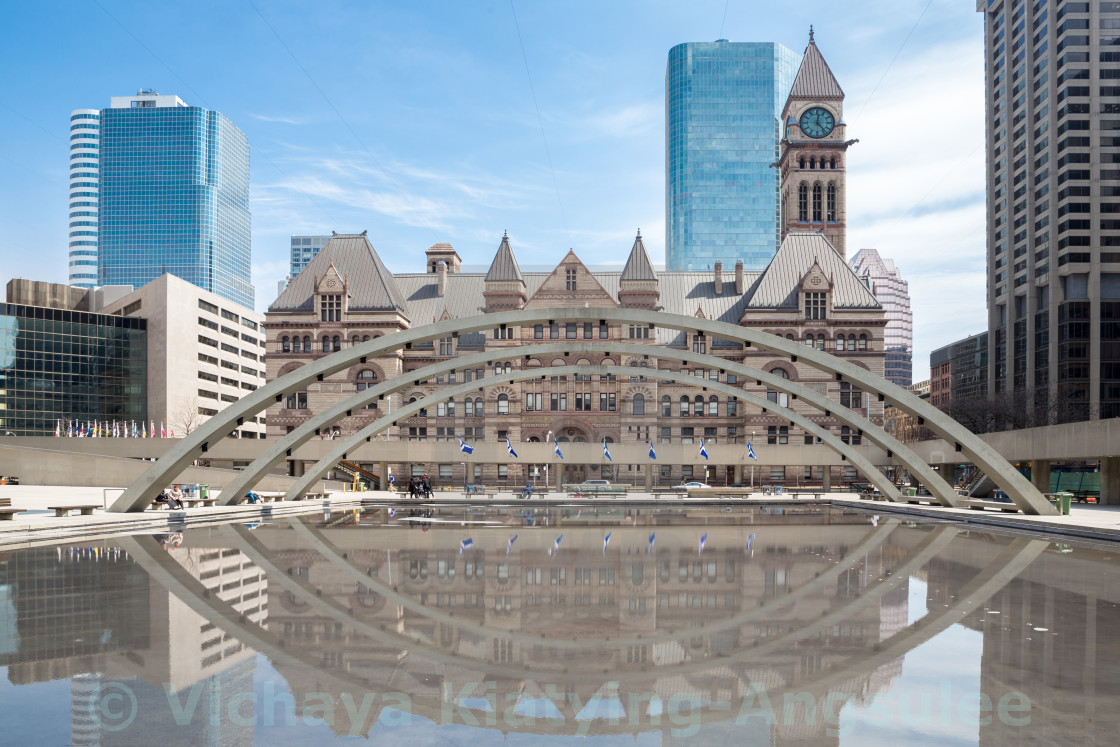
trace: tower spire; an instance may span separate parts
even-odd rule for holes
[[[814,26],[810,25],[809,34],[809,42],[810,44],[814,44],[814,32],[813,27]]]

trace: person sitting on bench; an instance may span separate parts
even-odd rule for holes
[[[250,490],[247,492],[245,497],[247,498],[249,503],[254,504],[263,501],[260,495]]]
[[[169,508],[178,509],[183,509],[183,503],[181,499],[182,494],[179,490],[179,497],[176,499],[175,492],[178,488],[177,484],[172,491],[166,491],[161,492],[160,496],[155,499],[154,503],[163,503],[167,504]]]

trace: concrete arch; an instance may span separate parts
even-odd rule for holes
[[[890,500],[901,500],[901,495],[890,480],[854,447],[847,444],[806,416],[731,385],[706,380],[702,382],[691,375],[648,368],[648,377],[701,387],[727,394],[772,412],[812,433],[863,473]],[[402,409],[378,419],[341,442],[304,474],[288,491],[287,498],[298,498],[317,480],[350,452],[399,420],[441,399],[447,399],[479,388],[476,381],[443,390],[435,394],[405,405]],[[236,502],[259,476],[285,457],[287,450],[281,442],[240,473],[226,489],[231,495],[223,500],[225,504]],[[609,366],[590,367],[565,366],[549,369],[557,375],[588,371],[599,374],[627,375],[629,367]],[[490,384],[535,378],[539,375],[536,370],[521,370],[488,379]],[[919,470],[924,466],[932,480],[940,480],[948,492],[949,487],[940,477],[920,461],[914,467]],[[787,383],[787,387],[810,396],[812,390]],[[311,427],[322,427],[324,420],[319,418]],[[344,403],[354,407],[353,398]],[[296,435],[294,430],[284,441]]]
[[[569,308],[565,309],[525,309],[444,321],[387,335],[316,360],[252,392],[207,421],[156,462],[112,504],[111,511],[140,511],[193,460],[198,458],[250,416],[257,414],[287,393],[364,360],[435,339],[503,326],[522,326],[553,321],[601,321],[617,325],[644,324],[718,337],[788,356],[857,385],[911,415],[943,439],[956,444],[958,451],[992,477],[1025,513],[1055,515],[1056,510],[1025,477],[980,438],[916,395],[839,357],[750,328],[702,318],[635,309]],[[680,359],[682,351],[644,348],[641,354]],[[706,364],[729,369],[725,360],[705,357]],[[497,357],[497,350],[484,355],[489,361]]]

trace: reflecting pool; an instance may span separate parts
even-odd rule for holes
[[[346,737],[402,744],[557,743],[578,739],[607,744],[893,744],[1116,743],[1120,686],[1120,581],[1115,550],[837,508],[812,507],[528,508],[523,506],[427,509],[385,505],[255,524],[237,524],[172,534],[124,536],[96,546],[62,544],[0,554],[0,743],[45,745],[314,744]]]

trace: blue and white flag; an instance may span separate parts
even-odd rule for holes
[[[708,535],[706,531],[700,538],[699,543],[699,555],[702,555],[702,553],[706,544]]]
[[[457,436],[460,444],[460,451],[467,454],[473,454],[474,447],[464,442],[461,436]]]
[[[555,437],[553,438],[554,448],[554,453],[563,461],[563,455],[561,451],[557,441]]]
[[[747,544],[746,542],[745,552],[749,553],[752,544],[755,538],[755,533],[751,533],[748,537]]]
[[[509,437],[506,438],[507,446],[507,450],[508,454],[514,458],[518,458],[517,454],[513,448]]]
[[[392,474],[391,465],[388,469],[388,479],[390,487],[395,487],[395,476]]]
[[[553,549],[552,554],[554,555],[558,552],[563,536],[561,533],[555,540]]]
[[[390,507],[388,511],[388,514],[391,518],[395,516],[396,510],[395,508],[391,507]]]
[[[473,539],[468,538],[463,540],[460,542],[459,558],[465,550],[472,548],[474,544]]]
[[[508,541],[507,546],[507,556],[509,555],[512,549],[514,543],[517,539],[518,535],[514,534]]]
[[[704,445],[703,439],[700,439],[700,445],[699,456],[703,457],[706,461],[709,458]]]
[[[604,538],[603,549],[604,556],[607,550],[608,545],[612,535],[609,531]]]
[[[650,440],[649,445],[649,450],[648,455],[651,460],[656,460],[656,455],[653,444],[652,440]]]
[[[655,537],[655,533],[650,533],[649,539],[648,554],[652,554],[654,545]]]
[[[609,452],[607,440],[604,437],[603,445],[604,449],[603,450],[604,456],[609,461],[614,462]]]
[[[749,441],[747,445],[748,446],[747,455],[749,458],[757,460],[757,458],[753,450],[752,444]]]

